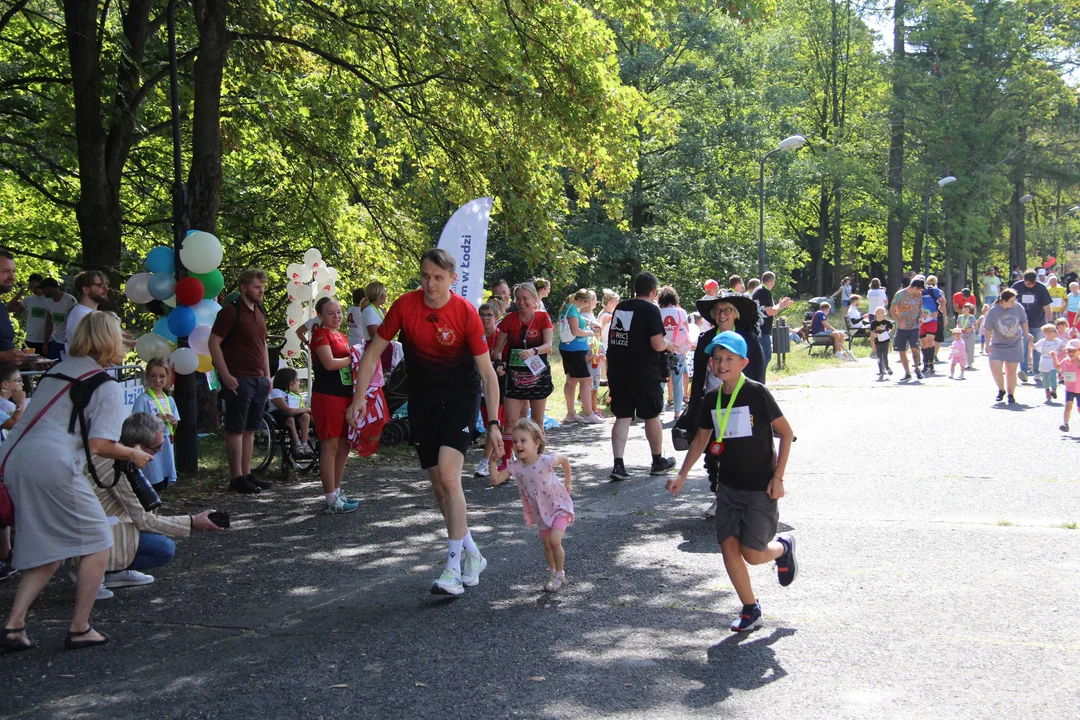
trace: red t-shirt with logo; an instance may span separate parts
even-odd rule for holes
[[[518,313],[511,313],[504,317],[498,326],[498,330],[507,335],[507,346],[512,349],[534,348],[544,344],[543,333],[544,329],[554,329],[548,313],[537,310],[529,323],[522,323]],[[525,337],[524,342],[522,333],[524,329]]]
[[[966,298],[963,295],[961,290],[953,294],[952,301],[955,307],[958,307],[962,310],[965,305],[969,303],[978,307],[976,304],[976,299],[974,293]]]
[[[482,323],[476,309],[471,303],[454,293],[447,304],[437,309],[429,307],[425,303],[423,290],[419,289],[400,296],[393,304],[378,329],[379,336],[390,342],[399,332],[407,366],[410,397],[480,393],[480,378],[473,356],[488,354],[488,349]]]

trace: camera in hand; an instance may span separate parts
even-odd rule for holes
[[[144,511],[150,512],[163,504],[158,494],[140,469],[130,461],[115,462],[117,474],[123,473],[140,503]]]
[[[209,513],[208,518],[212,523],[220,528],[225,529],[230,528],[230,517],[228,512],[215,512],[217,511]]]

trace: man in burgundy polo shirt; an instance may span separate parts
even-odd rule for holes
[[[238,276],[239,298],[221,309],[216,318],[209,341],[210,353],[221,382],[221,394],[225,402],[225,444],[231,480],[230,489],[242,493],[257,493],[273,484],[268,481],[254,478],[250,469],[255,431],[260,425],[271,382],[266,342],[267,332],[265,316],[261,306],[268,274],[258,269],[247,269]]]

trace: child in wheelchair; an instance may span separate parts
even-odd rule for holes
[[[278,425],[287,427],[291,433],[293,445],[293,453],[296,457],[305,458],[313,456],[313,451],[309,444],[309,435],[311,420],[311,408],[305,405],[303,398],[299,393],[300,385],[297,371],[289,367],[283,367],[276,372],[273,382],[273,388],[270,392],[267,399],[268,408]]]

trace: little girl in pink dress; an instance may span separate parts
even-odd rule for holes
[[[548,579],[544,586],[544,591],[555,592],[565,586],[564,553],[561,541],[567,527],[575,519],[571,496],[571,469],[568,457],[544,454],[545,440],[541,429],[529,419],[520,419],[512,428],[515,459],[509,461],[503,470],[499,470],[493,457],[489,464],[492,485],[503,484],[512,476],[516,479],[527,525],[540,525],[539,534],[544,543],[545,556],[548,563]],[[562,465],[564,480],[560,482],[553,471],[556,465]]]

